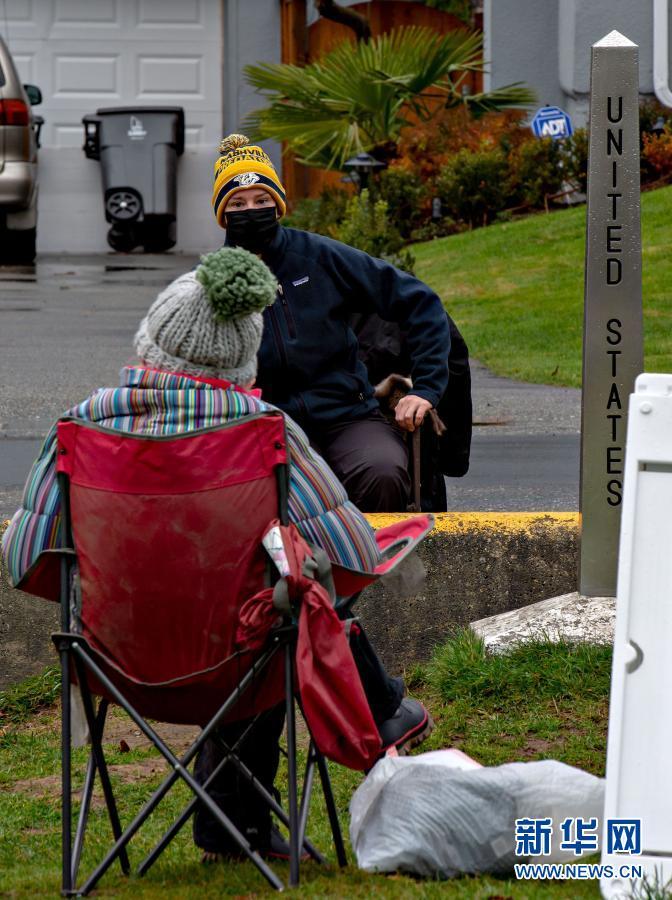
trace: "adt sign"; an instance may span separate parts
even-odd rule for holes
[[[539,109],[536,113],[532,121],[531,126],[535,136],[542,138],[549,137],[553,139],[561,139],[569,137],[573,134],[573,130],[570,116],[557,106],[547,106]]]

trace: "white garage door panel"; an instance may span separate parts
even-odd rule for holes
[[[3,27],[5,22],[11,27],[10,36],[18,36],[19,32],[29,31],[31,35],[44,29],[43,23],[47,21],[48,9],[48,3],[41,3],[42,9],[37,10],[35,0],[3,0],[2,12]]]
[[[168,95],[174,96],[181,95],[197,101],[204,100],[204,90],[203,59],[199,56],[157,56],[139,56],[137,60],[138,70],[137,74],[138,96],[146,98],[158,98]]]
[[[17,50],[18,42],[14,41],[12,44],[12,55],[20,76],[23,82],[37,84],[36,67],[36,54],[28,50]]]
[[[119,4],[118,0],[72,0],[55,0],[53,7],[54,24],[64,24],[80,28],[92,24],[117,26],[119,15]]]
[[[52,0],[3,0],[1,7],[3,25],[6,11],[6,19],[11,28],[10,37],[43,37],[58,36],[59,31],[71,34],[73,29],[82,30],[92,26],[107,30],[124,30],[128,37],[134,28],[149,29],[154,33],[158,28],[165,31],[164,37],[177,31],[189,30],[207,35],[220,30],[220,0]]]
[[[134,105],[179,105],[185,108],[188,144],[204,143],[214,147],[222,134],[221,0],[95,0],[8,0],[7,18],[11,47],[23,79],[41,87],[44,99],[40,113],[46,118],[41,139],[45,147],[73,146],[72,128],[81,127],[81,118],[101,106]]]
[[[52,86],[51,99],[55,101],[72,100],[78,107],[80,99],[87,98],[120,99],[123,86],[119,77],[120,67],[120,54],[110,51],[93,54],[74,51],[55,52],[50,56],[51,70],[51,82]],[[59,103],[51,103],[52,109],[63,105]]]
[[[140,26],[156,27],[158,25],[163,25],[170,28],[190,26],[195,27],[202,27],[204,20],[207,16],[207,12],[203,8],[203,0],[182,0],[177,4],[166,3],[165,0],[140,0],[137,9],[137,16],[136,23]],[[209,6],[217,6],[210,0]]]

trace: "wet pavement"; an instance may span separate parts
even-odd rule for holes
[[[64,410],[85,398],[94,387],[117,384],[119,367],[133,361],[132,338],[145,311],[165,284],[199,262],[196,256],[171,255],[109,254],[90,256],[42,256],[35,267],[0,267],[0,519],[11,515],[20,500],[21,487],[50,425]],[[460,511],[573,510],[578,509],[580,400],[579,390],[517,383],[494,376],[476,362],[473,366],[474,430],[470,471],[463,479],[447,479],[449,508]]]
[[[469,473],[461,479],[447,479],[448,509],[459,511],[576,511],[579,501],[580,439],[580,390],[523,383],[495,376],[476,361],[472,361],[474,424]]]

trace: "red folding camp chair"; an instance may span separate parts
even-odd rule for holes
[[[63,550],[43,556],[21,587],[49,597],[47,569],[60,560],[61,631],[53,636],[62,666],[62,893],[86,895],[117,858],[125,874],[131,870],[125,846],[179,778],[189,786],[195,797],[137,870],[143,875],[192,815],[198,803],[202,803],[275,889],[282,890],[283,883],[212,799],[207,789],[224,765],[234,765],[289,830],[291,884],[298,884],[301,851],[322,862],[326,861],[305,835],[314,770],[319,773],[339,865],[347,862],[324,754],[325,728],[339,726],[333,759],[374,759],[381,745],[350,653],[334,662],[348,686],[325,701],[308,678],[320,679],[320,647],[312,658],[305,637],[325,627],[332,630],[324,655],[333,657],[334,627],[344,634],[325,589],[306,574],[310,548],[287,521],[288,468],[283,416],[268,411],[214,427],[179,435],[159,436],[128,434],[69,417],[59,422],[57,470],[62,501]],[[173,769],[124,831],[121,825],[101,744],[108,703],[121,705]],[[241,719],[254,720],[284,700],[287,717],[288,812],[255,778],[236,754],[252,725],[232,748],[223,744],[217,726]],[[423,516],[379,533],[387,558],[376,573],[334,572],[338,593],[353,593],[394,565],[431,527],[431,517]],[[74,841],[72,836],[70,683],[78,683],[92,742]],[[95,777],[100,778],[115,843],[88,878],[76,886]],[[178,759],[147,722],[147,718],[166,722],[195,724],[203,729],[191,747]],[[298,799],[295,720],[296,673],[311,738],[303,790]],[[207,739],[218,741],[225,757],[203,786],[197,783],[187,768]],[[277,584],[287,585],[291,605],[280,612],[272,604]],[[344,706],[346,727],[332,717],[332,705]]]

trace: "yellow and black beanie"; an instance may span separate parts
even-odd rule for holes
[[[284,188],[270,159],[260,146],[250,145],[248,137],[238,134],[231,134],[220,142],[219,149],[221,155],[215,164],[212,202],[215,216],[219,225],[225,228],[224,211],[231,196],[238,191],[254,187],[262,188],[268,191],[276,201],[280,217],[286,213],[286,196]]]

